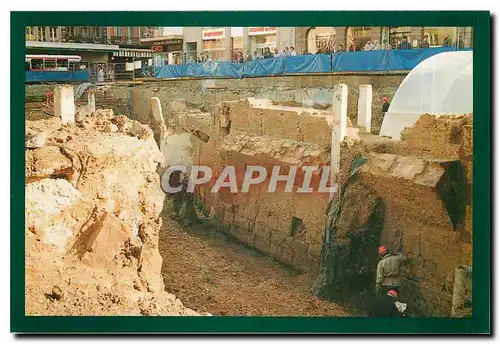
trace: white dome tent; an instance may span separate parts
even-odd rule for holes
[[[421,115],[426,113],[439,115],[452,114],[468,114],[473,112],[473,85],[472,50],[456,52],[445,52],[437,54],[419,63],[405,78],[399,87],[384,118],[380,132],[380,136],[388,136],[395,140],[400,140],[400,135],[404,128],[413,126]]]

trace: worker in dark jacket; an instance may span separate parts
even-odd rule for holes
[[[384,116],[387,111],[388,111],[390,104],[388,101],[388,97],[383,97],[382,112]]]
[[[376,317],[402,317],[403,315],[398,309],[396,305],[396,301],[399,294],[394,290],[390,290],[384,295],[377,297],[369,316]]]

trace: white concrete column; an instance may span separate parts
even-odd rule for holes
[[[170,52],[168,54],[168,63],[169,65],[173,65],[174,63],[174,59],[173,54],[174,53]]]
[[[251,56],[253,52],[251,50],[251,40],[249,35],[248,34],[248,27],[243,27],[243,33],[242,37],[243,43],[243,47],[244,55],[249,55]]]
[[[88,95],[88,107],[91,112],[95,112],[96,111],[95,98],[95,94],[91,92],[89,92]]]
[[[160,128],[160,134],[162,143],[163,141],[166,137],[166,126],[163,115],[162,110],[160,99],[157,97],[151,97],[150,100],[152,111],[153,118],[156,122]]]
[[[358,111],[357,122],[358,126],[365,128],[366,132],[371,132],[372,103],[372,85],[359,85]]]
[[[56,117],[60,117],[63,123],[74,123],[75,119],[75,115],[74,92],[72,86],[57,86],[54,90],[54,112]]]
[[[339,127],[339,137],[341,142],[345,138],[347,130],[347,110],[348,90],[348,86],[345,84],[338,84],[334,86],[333,94],[332,109],[334,117],[334,123],[338,123]]]
[[[232,42],[231,31],[231,27],[224,27],[224,31],[225,53],[225,60],[227,61],[231,61],[232,59]]]
[[[347,93],[348,89],[346,84],[339,84],[334,87],[333,93],[332,110],[333,114],[332,123],[331,150],[331,159],[330,164],[331,168],[330,173],[330,186],[337,184],[338,187],[338,176],[340,172],[340,145],[346,134],[347,128]],[[336,193],[330,193],[330,198],[337,197],[340,195],[339,188],[337,188]]]

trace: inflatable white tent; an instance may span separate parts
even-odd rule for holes
[[[437,54],[421,62],[408,74],[399,87],[384,118],[380,132],[380,136],[388,136],[395,140],[400,140],[400,135],[404,128],[413,126],[421,115],[426,113],[439,115],[452,114],[468,114],[473,112],[473,85],[472,50],[456,52],[445,52]]]

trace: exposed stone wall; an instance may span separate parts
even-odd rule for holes
[[[273,105],[269,100],[248,100],[224,102],[214,108],[212,113],[198,113],[194,110],[190,110],[181,102],[172,102],[167,109],[168,130],[175,133],[186,131],[193,126],[211,138],[206,143],[194,136],[191,137],[192,146],[187,153],[192,155],[193,162],[211,167],[216,178],[225,166],[235,166],[239,186],[240,188],[245,166],[255,165],[264,166],[267,171],[267,177],[263,183],[251,186],[248,193],[232,193],[223,188],[217,193],[210,192],[213,182],[198,188],[197,195],[211,215],[218,219],[222,230],[255,248],[304,271],[314,271],[318,268],[324,227],[324,215],[329,197],[327,193],[298,194],[295,190],[302,185],[303,172],[299,170],[296,177],[292,192],[284,192],[285,182],[279,182],[275,193],[268,192],[270,177],[274,166],[280,166],[280,174],[286,174],[291,166],[316,165],[323,166],[329,164],[329,147],[331,140],[331,111]],[[316,174],[312,180],[317,186],[319,178]]]
[[[426,114],[421,116],[417,122],[413,127],[407,128],[401,134],[402,141],[400,147],[408,152],[439,158],[444,158],[456,160],[459,159],[459,151],[463,141],[465,139],[464,154],[472,155],[471,144],[466,141],[472,138],[470,125],[464,129],[464,137],[462,134],[462,128],[467,124],[472,123],[472,115],[467,116],[459,115],[455,116],[451,115],[443,115],[439,116]]]

